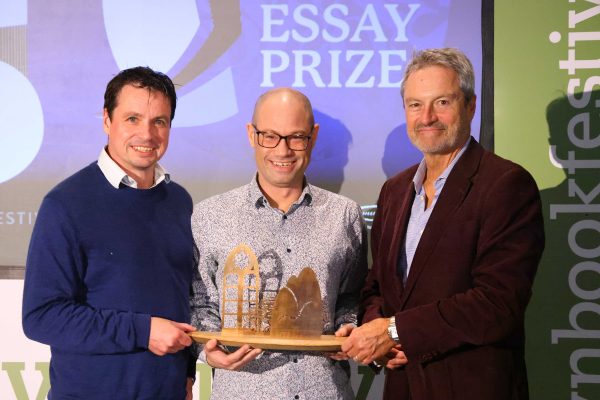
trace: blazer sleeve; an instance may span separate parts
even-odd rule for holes
[[[379,271],[381,270],[380,261],[382,256],[380,250],[382,231],[382,221],[386,219],[385,201],[388,184],[387,181],[382,187],[377,203],[377,209],[374,218],[371,230],[371,248],[373,263],[372,267],[369,271],[361,295],[359,318],[359,323],[363,324],[377,318],[384,317],[383,311],[384,299],[380,290],[379,279]]]

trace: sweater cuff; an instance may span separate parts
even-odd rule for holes
[[[137,314],[137,313],[133,315],[133,320],[135,335],[135,341],[136,347],[148,349],[149,345],[151,318],[150,314]]]

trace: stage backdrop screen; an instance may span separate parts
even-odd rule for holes
[[[168,150],[162,162],[173,179],[188,189],[195,202],[249,182],[256,168],[245,130],[257,96],[273,87],[291,86],[305,93],[311,100],[321,129],[308,173],[311,182],[347,196],[366,206],[374,204],[383,181],[400,170],[419,161],[420,156],[406,138],[404,117],[399,88],[405,64],[415,49],[446,46],[462,48],[474,62],[479,87],[481,65],[480,0],[312,1],[298,1],[108,0],[91,2],[56,0],[51,2],[18,0],[0,3],[0,221],[0,268],[23,267],[30,235],[42,197],[60,181],[95,160],[108,140],[102,129],[103,94],[108,81],[121,69],[142,65],[167,73],[177,85],[179,99]],[[473,123],[475,138],[479,136],[479,113]]]

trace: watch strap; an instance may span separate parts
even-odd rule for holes
[[[392,341],[393,340],[395,343],[399,343],[399,339],[397,331],[397,329],[395,321],[395,316],[392,316],[389,320],[388,328],[387,329],[388,335]]]

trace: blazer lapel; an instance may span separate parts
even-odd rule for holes
[[[403,198],[399,216],[397,218],[391,243],[393,247],[390,252],[390,266],[393,270],[394,281],[396,293],[404,293],[404,285],[402,276],[398,270],[400,250],[405,240],[406,233],[406,229],[410,215],[410,212],[415,195],[413,183],[411,180]]]
[[[416,250],[401,300],[401,308],[404,308],[410,295],[427,264],[429,257],[434,253],[437,243],[444,234],[449,221],[460,206],[468,193],[472,184],[471,177],[476,173],[484,149],[471,137],[471,143],[451,172],[422,235]]]

